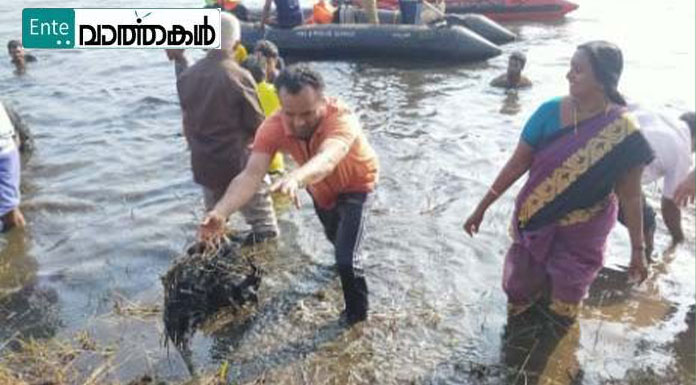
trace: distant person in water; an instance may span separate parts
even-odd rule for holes
[[[36,62],[37,58],[33,55],[26,53],[22,44],[20,40],[10,40],[7,45],[8,53],[11,59],[11,63],[15,66],[16,73],[20,74],[26,72],[26,64]]]
[[[631,105],[628,110],[637,120],[643,135],[654,152],[655,156],[654,160],[645,167],[642,179],[642,185],[648,185],[662,179],[661,213],[665,224],[672,238],[672,245],[680,244],[684,240],[684,236],[681,224],[681,212],[674,195],[679,185],[687,176],[692,166],[692,161],[696,136],[696,127],[694,127],[694,113],[687,113],[682,115],[680,121],[651,111],[637,105]],[[646,255],[649,261],[652,255],[656,226],[656,213],[643,195],[643,229]],[[623,210],[619,210],[619,222],[624,223]]]
[[[14,227],[24,227],[25,220],[19,208],[20,200],[20,180],[21,168],[20,164],[18,131],[15,126],[16,121],[11,117],[16,115],[12,112],[0,101],[0,230],[4,232]]]
[[[527,88],[532,86],[532,82],[522,74],[522,72],[526,64],[526,56],[521,52],[514,52],[509,56],[507,72],[494,79],[490,84],[491,86],[509,89]]]

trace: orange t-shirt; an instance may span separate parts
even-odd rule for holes
[[[343,103],[329,98],[326,115],[308,142],[293,136],[289,128],[283,124],[282,109],[266,119],[257,131],[253,146],[253,151],[265,153],[271,155],[278,151],[288,153],[298,165],[302,166],[314,156],[323,142],[328,139],[337,139],[349,145],[349,151],[339,163],[333,173],[321,181],[307,187],[316,202],[322,209],[329,209],[333,207],[339,194],[354,192],[372,192],[378,180],[378,171],[379,167],[377,155],[369,144],[357,119],[349,109]]]

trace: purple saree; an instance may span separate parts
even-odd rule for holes
[[[632,168],[649,162],[652,158],[652,151],[634,123],[625,115],[621,107],[579,123],[577,128],[564,128],[551,140],[535,152],[528,179],[517,198],[513,222],[514,241],[506,256],[503,278],[503,287],[513,308],[524,309],[549,289],[554,305],[558,302],[567,307],[579,304],[603,263],[606,240],[616,220],[617,200],[613,193],[614,186],[619,177]]]

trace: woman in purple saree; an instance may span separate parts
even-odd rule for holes
[[[518,179],[529,170],[529,178],[517,197],[512,225],[514,241],[505,258],[503,286],[508,298],[509,315],[513,316],[522,313],[539,299],[550,292],[550,310],[557,315],[572,320],[577,316],[578,307],[603,264],[606,239],[616,220],[619,202],[625,213],[631,241],[633,246],[629,274],[634,279],[641,281],[648,275],[642,236],[642,218],[640,181],[643,167],[652,159],[652,151],[625,109],[625,101],[617,89],[623,63],[621,52],[615,45],[596,40],[579,46],[573,57],[567,77],[570,87],[568,96],[553,99],[543,104],[528,121],[516,150],[464,226],[466,232],[472,235],[477,232],[488,207]]]

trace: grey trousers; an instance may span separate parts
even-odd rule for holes
[[[363,0],[362,2],[364,10],[367,16],[369,24],[379,24],[378,8],[377,4],[377,0]]]
[[[251,226],[253,232],[258,233],[271,231],[278,233],[278,228],[277,221],[273,207],[273,203],[269,191],[270,181],[267,176],[263,181],[258,190],[247,204],[239,210],[243,216],[247,224]],[[204,203],[206,211],[212,210],[217,202],[223,197],[226,189],[212,189],[202,186],[204,195]]]

